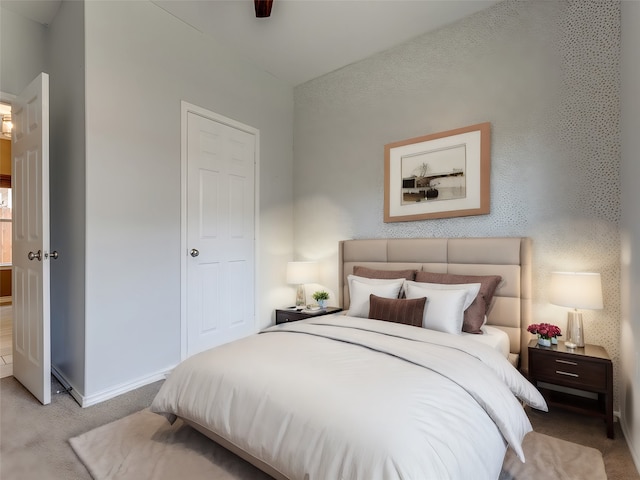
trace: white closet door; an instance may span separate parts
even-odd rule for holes
[[[189,111],[187,115],[187,248],[187,356],[248,335],[256,331],[254,290],[255,266],[254,252],[256,139],[254,134]]]

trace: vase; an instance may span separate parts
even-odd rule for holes
[[[549,347],[551,346],[551,339],[539,337],[538,340],[538,344],[542,346]]]
[[[558,340],[557,337],[552,337],[551,340],[551,344],[556,345],[558,344]]]
[[[326,300],[318,300],[317,302],[321,309],[325,309],[327,305],[328,300],[324,299]]]

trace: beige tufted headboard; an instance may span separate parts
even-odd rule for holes
[[[520,363],[526,366],[526,346],[531,336],[526,330],[531,321],[531,241],[528,237],[502,238],[433,238],[344,240],[339,243],[339,302],[343,309],[349,309],[349,295],[347,277],[356,265],[388,270],[413,269],[441,273],[476,275],[501,275],[503,279],[497,289],[488,313],[487,324],[499,327],[509,335],[511,356],[515,363],[520,356]]]

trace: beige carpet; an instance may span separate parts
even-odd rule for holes
[[[72,438],[70,442],[75,452],[86,466],[95,480],[125,480],[129,479],[182,480],[205,478],[209,480],[266,480],[270,477],[179,421],[171,425],[161,416],[144,410]],[[524,447],[527,463],[523,464],[509,451],[505,459],[500,480],[536,480],[542,478],[588,480],[607,480],[601,453],[597,450],[533,432],[526,436]]]

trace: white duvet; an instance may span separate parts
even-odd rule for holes
[[[176,415],[209,429],[290,479],[328,480],[349,479],[496,479],[499,475],[508,444],[524,462],[521,442],[531,425],[517,397],[535,408],[547,410],[542,395],[499,353],[487,346],[462,337],[399,324],[345,316],[325,316],[315,319],[275,326],[261,333],[199,354],[184,361],[174,370],[160,390],[151,407],[152,411]]]

